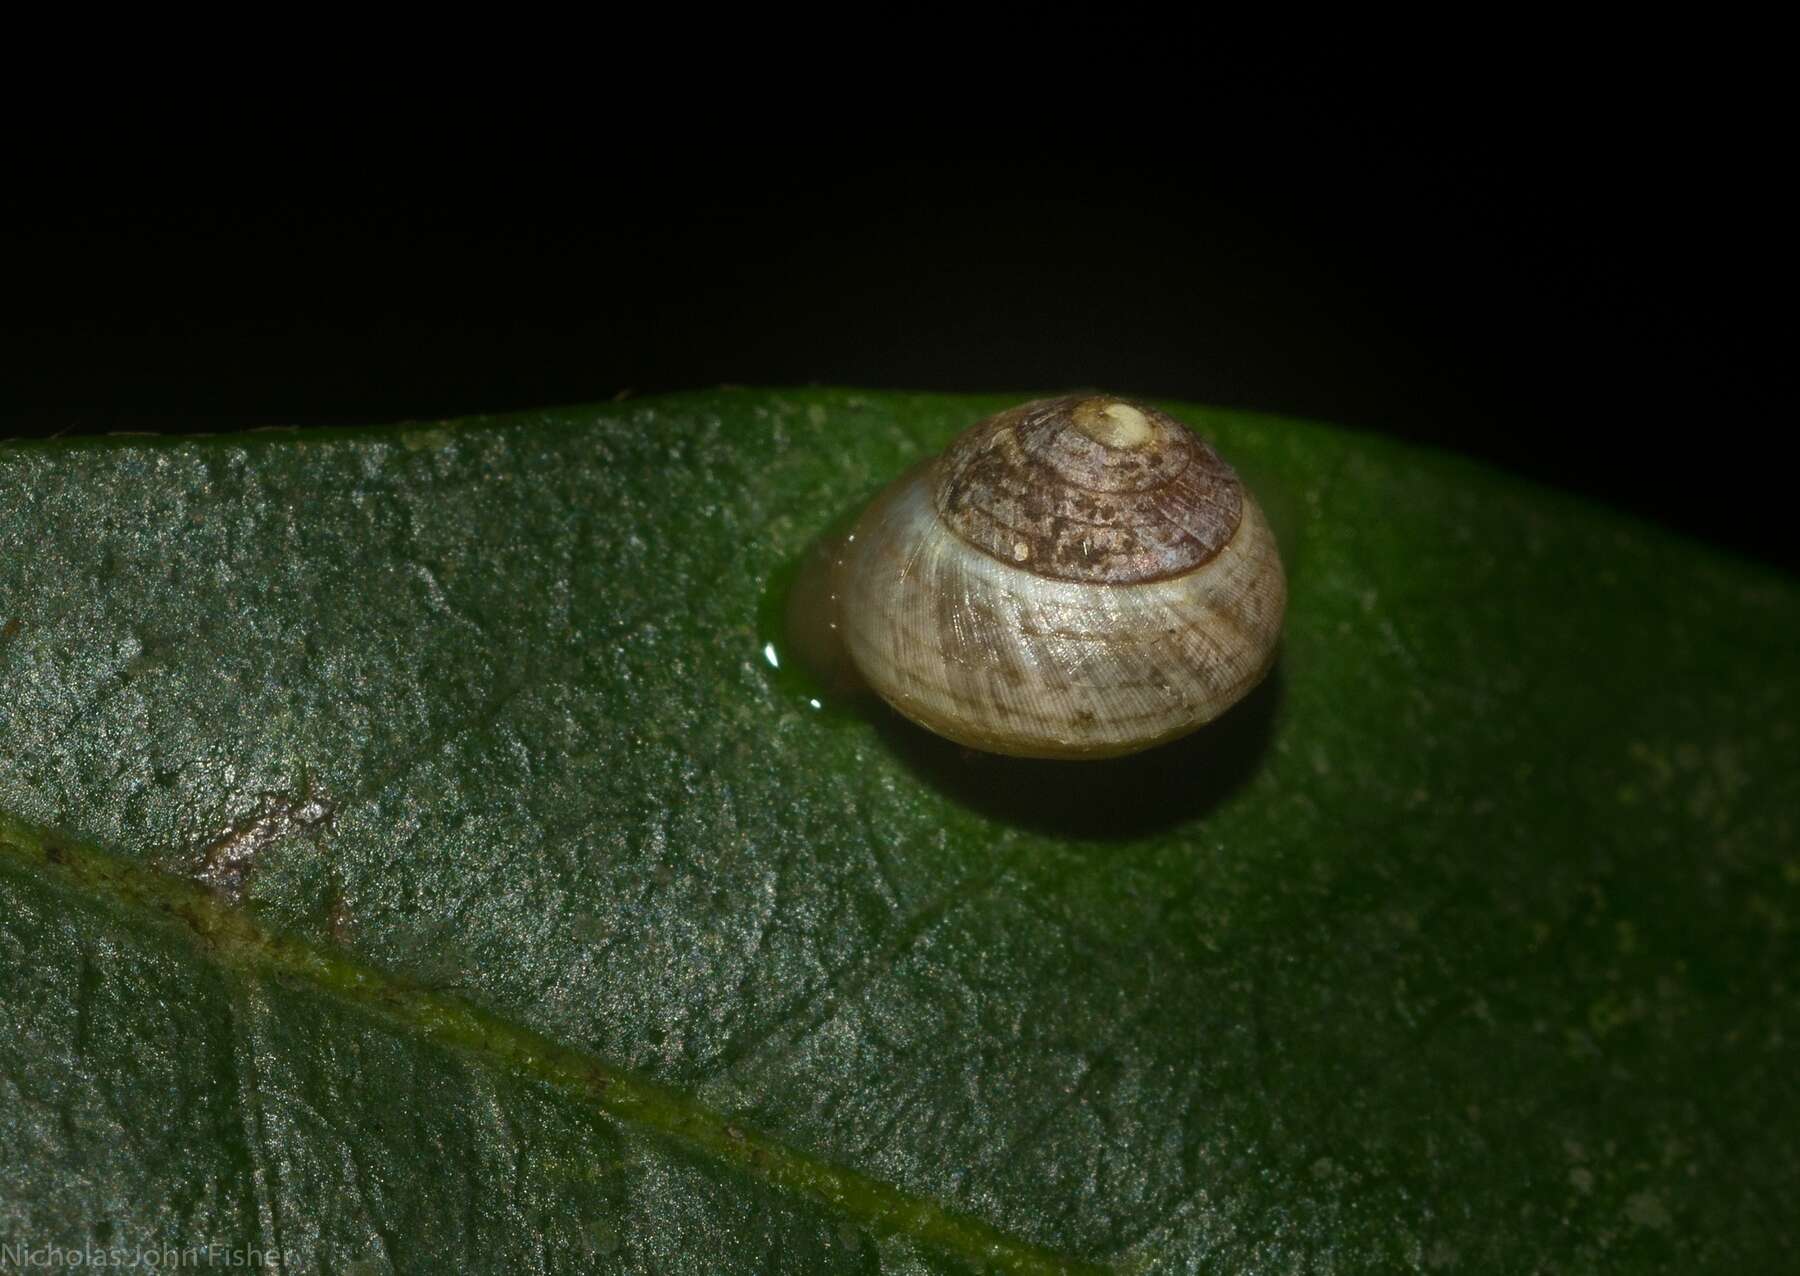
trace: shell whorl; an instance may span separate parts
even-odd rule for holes
[[[1114,399],[1075,397],[1029,403],[978,423],[932,463],[914,469],[883,493],[856,524],[836,568],[844,647],[868,684],[904,715],[955,741],[996,752],[1048,757],[1103,757],[1133,752],[1187,733],[1222,713],[1261,680],[1273,661],[1287,592],[1274,540],[1260,509],[1218,454],[1165,414]]]
[[[991,416],[956,439],[935,464],[934,506],[948,527],[971,546],[999,560],[1059,580],[1121,584],[1163,579],[1190,571],[1215,557],[1236,531],[1242,515],[1242,489],[1234,472],[1214,451],[1174,419],[1153,408],[1099,396],[1070,396],[1031,402]]]

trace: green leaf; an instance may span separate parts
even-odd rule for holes
[[[0,1236],[0,1267],[45,1248],[276,1250],[291,1271],[950,1272],[1772,1271],[1795,1264],[1800,1078],[1800,587],[1765,570],[1462,461],[1301,422],[1174,406],[1243,471],[1273,517],[1292,580],[1286,644],[1276,677],[1213,729],[1143,757],[1077,765],[974,757],[883,714],[821,714],[768,664],[770,590],[823,527],[1000,400],[872,393],[730,391],[386,430],[12,444],[0,449]]]

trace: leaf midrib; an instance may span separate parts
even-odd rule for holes
[[[819,1199],[875,1233],[907,1238],[936,1250],[1022,1276],[1090,1276],[1110,1269],[1051,1253],[974,1218],[952,1212],[928,1198],[793,1148],[678,1091],[643,1079],[595,1054],[561,1043],[501,1015],[357,960],[348,953],[261,926],[246,909],[186,878],[147,867],[126,857],[0,815],[0,866],[47,884],[87,906],[126,914],[177,935],[195,957],[246,979],[284,979],[356,1008],[394,1032],[462,1054],[488,1068],[545,1083],[609,1118],[670,1138],[708,1158],[780,1189]]]

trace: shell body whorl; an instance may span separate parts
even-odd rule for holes
[[[837,560],[839,620],[849,658],[872,687],[900,712],[948,739],[993,752],[1046,757],[1103,757],[1134,752],[1182,735],[1218,716],[1259,682],[1273,661],[1285,602],[1285,581],[1269,524],[1229,466],[1185,427],[1153,409],[1102,396],[1037,401],[988,418],[955,440],[943,455],[901,477],[859,519]]]

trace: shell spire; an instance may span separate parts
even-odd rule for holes
[[[1215,557],[1237,528],[1242,513],[1242,489],[1233,470],[1207,445],[1174,419],[1153,408],[1104,397],[1068,397],[1032,402],[990,417],[955,440],[938,461],[933,502],[951,529],[975,548],[1056,579],[1122,584],[1166,578],[1193,570]]]

